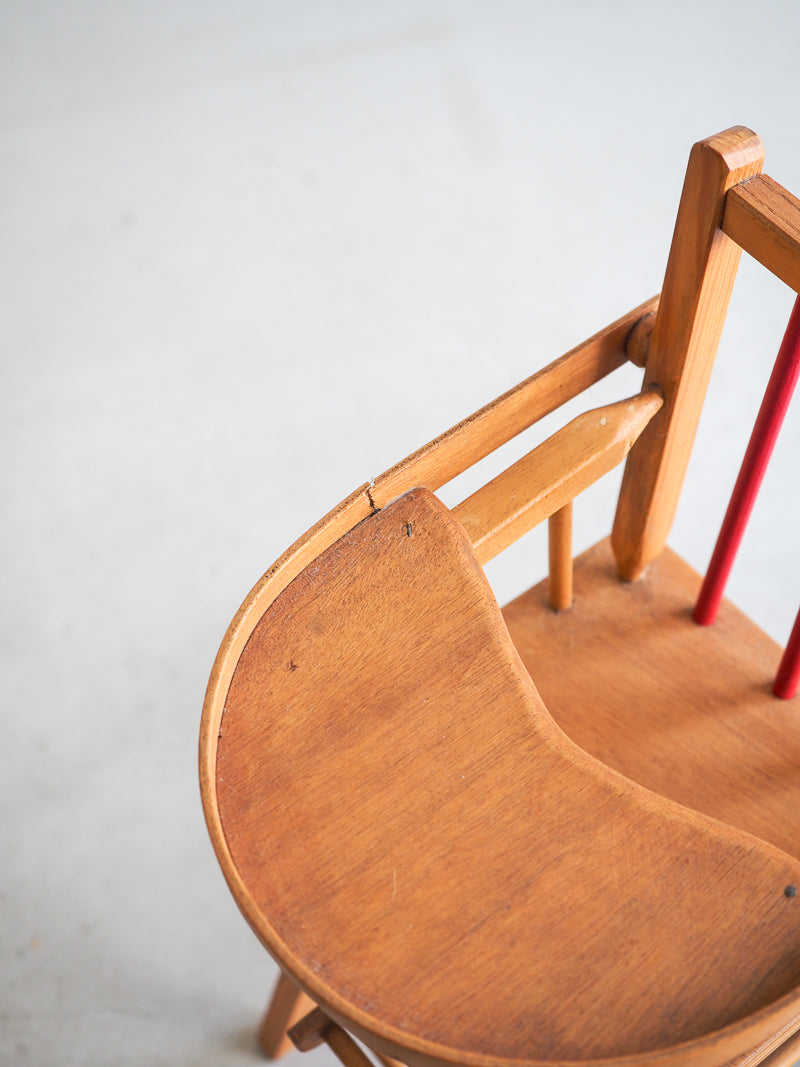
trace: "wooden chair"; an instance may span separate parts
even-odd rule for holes
[[[386,1063],[504,1067],[570,1063],[698,1067],[789,1063],[800,1050],[800,731],[795,700],[778,701],[768,690],[781,650],[727,601],[713,626],[698,627],[689,616],[701,579],[665,547],[742,247],[796,290],[800,289],[800,203],[761,173],[763,151],[756,135],[737,127],[693,147],[662,293],[355,492],[295,544],[257,583],[226,634],[209,683],[201,735],[201,785],[208,826],[225,876],[244,915],[282,970],[261,1034],[268,1055],[283,1051],[287,1026],[300,1049],[326,1041],[349,1067],[369,1062],[352,1034]],[[433,495],[444,483],[629,359],[646,368],[641,393],[577,418],[451,511]],[[499,611],[480,566],[546,517],[550,524],[550,578]],[[573,496],[627,456],[612,537],[571,564],[570,529]]]

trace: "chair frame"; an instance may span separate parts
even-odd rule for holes
[[[627,361],[645,367],[642,391],[636,398],[579,418],[454,509],[483,563],[546,517],[550,524],[550,604],[559,611],[571,604],[571,499],[614,464],[627,457],[611,540],[619,576],[634,582],[661,553],[672,524],[742,249],[796,291],[800,291],[800,202],[762,171],[764,150],[756,134],[739,126],[696,144],[690,155],[662,292],[503,395],[353,493],[308,531],[266,572],[247,597],[228,630],[213,668],[204,706],[200,745],[201,790],[208,829],[223,872],[241,909],[265,944],[258,906],[236,868],[221,824],[216,795],[217,747],[225,701],[237,663],[258,621],[295,577],[343,535],[411,489],[422,486],[434,491]],[[298,1020],[314,1003],[284,970],[262,1027],[262,1043],[268,1055],[277,1056],[287,1047],[285,1032],[290,1026],[298,1048],[327,1041],[349,1067],[364,1067],[359,1049],[339,1036],[340,1027],[323,1012]],[[735,1063],[747,1067],[769,1058],[770,1067],[789,1062],[800,1052],[799,1014]],[[567,458],[568,477],[556,478],[549,456]],[[605,441],[597,443],[598,422],[608,427]],[[710,1049],[708,1067],[721,1065]]]

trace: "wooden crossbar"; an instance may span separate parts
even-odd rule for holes
[[[490,403],[382,474],[370,487],[370,496],[374,507],[381,508],[394,498],[416,486],[424,486],[434,491],[511,439],[628,361],[629,357],[627,343],[635,327],[646,317],[648,326],[658,305],[658,297],[653,297],[609,326]]]
[[[316,1008],[296,1023],[288,1032],[292,1042],[301,1051],[309,1051],[325,1042],[345,1067],[374,1067],[371,1061],[348,1033],[331,1019],[320,1008]]]
[[[760,174],[729,189],[726,195],[721,228],[733,241],[794,290],[800,293],[800,201],[768,175]]]
[[[658,390],[650,389],[633,397],[583,413],[453,509],[469,535],[479,561],[485,563],[539,523],[570,503],[575,496],[623,460],[643,430],[662,405],[664,399]]]

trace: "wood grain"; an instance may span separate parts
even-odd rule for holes
[[[581,492],[620,463],[663,403],[660,393],[653,388],[636,396],[583,413],[454,508],[454,513],[466,530],[480,563],[485,563],[552,514],[569,503]]]
[[[547,609],[547,582],[543,582],[504,608],[504,617],[513,640],[551,715],[575,742],[609,766],[654,791],[769,842],[800,858],[800,721],[798,699],[786,702],[773,698],[770,689],[781,648],[729,602],[724,600],[714,627],[698,627],[690,616],[701,582],[700,576],[668,548],[637,583],[619,583],[607,540],[574,560],[574,607],[560,616]]]
[[[765,1040],[800,1011],[800,910],[783,889],[800,881],[800,862],[636,786],[587,756],[553,724],[504,630],[498,609],[462,528],[429,493],[418,489],[371,517],[331,546],[284,590],[256,626],[234,670],[220,725],[215,783],[220,817],[244,912],[261,939],[331,1018],[380,1051],[416,1066],[458,1062],[475,1067],[628,1057],[626,1066],[721,1063]]]
[[[548,522],[548,562],[549,566],[548,589],[548,601],[552,611],[566,611],[571,607],[573,596],[572,527],[573,506],[571,502],[552,514]]]
[[[759,1064],[763,1067],[793,1067],[800,1059],[800,1016],[788,1023],[775,1034],[765,1041],[729,1063],[724,1067],[755,1067]]]
[[[796,292],[800,292],[800,201],[768,175],[761,174],[731,188],[726,195],[722,225],[723,232]]]
[[[673,519],[739,261],[740,247],[720,230],[727,190],[760,172],[763,161],[763,146],[755,134],[741,126],[694,145],[689,161],[657,315],[648,351],[644,386],[657,385],[664,395],[664,407],[637,443],[626,464],[612,538],[620,575],[628,581],[639,577],[664,546]]]

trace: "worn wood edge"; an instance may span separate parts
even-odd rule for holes
[[[763,165],[763,146],[755,132],[738,125],[695,144],[690,152],[658,310],[648,352],[644,384],[661,386],[666,404],[632,450],[626,464],[612,534],[612,544],[621,578],[635,581],[663,548],[673,520],[742,249],[720,229],[727,194],[731,188],[756,176]]]
[[[304,567],[332,543],[392,499],[421,484],[434,490],[548,413],[627,362],[626,346],[632,331],[641,319],[655,313],[660,298],[655,295],[587,340],[387,470],[379,478],[361,486],[292,545],[253,587],[229,626],[214,663],[207,688],[201,720],[199,764],[201,795],[209,835],[227,879],[232,867],[216,807],[214,781],[217,735],[228,688],[237,661],[254,627],[274,599]],[[536,394],[548,380],[558,395],[544,408],[535,407]],[[447,453],[449,465],[446,470],[437,463],[440,452]]]
[[[310,560],[360,522],[369,503],[363,486],[305,535],[261,579],[243,605],[223,643],[209,687],[200,756],[207,761],[203,793],[206,816],[223,873],[245,919],[266,948],[311,999],[337,1024],[377,1052],[414,1067],[579,1067],[714,1067],[727,1063],[738,1048],[765,1047],[797,1017],[798,992],[793,990],[764,1008],[720,1030],[671,1047],[631,1055],[579,1061],[526,1059],[467,1053],[391,1027],[358,1008],[334,990],[286,949],[240,878],[229,852],[216,805],[214,764],[219,726],[230,677],[249,636],[268,606]],[[607,775],[648,796],[648,801],[670,809],[680,809],[685,817],[710,820],[639,787],[579,750],[551,720],[552,729],[576,757],[592,765],[594,772]]]
[[[757,1067],[760,1063],[764,1067],[791,1067],[800,1057],[800,1015],[793,1018],[769,1038],[734,1060],[725,1065],[725,1067]]]
[[[642,1053],[583,1060],[541,1060],[470,1053],[409,1034],[379,1021],[323,985],[318,975],[309,973],[303,964],[294,964],[304,988],[306,979],[315,984],[313,997],[322,1004],[324,1013],[374,1051],[413,1067],[549,1067],[733,1067],[752,1067],[784,1041],[800,1026],[798,1011],[799,986],[771,1004],[725,1027],[679,1044]],[[623,790],[636,792],[646,807],[657,807],[667,819],[676,817],[706,826],[714,825],[724,836],[750,840],[759,848],[779,854],[781,850],[719,820],[697,812],[635,783],[588,754],[570,739],[547,713],[539,695],[534,696],[546,714],[552,742],[585,766],[593,774],[617,783]],[[518,658],[512,644],[511,655]]]
[[[651,314],[659,302],[656,295],[562,357],[549,367],[535,374],[390,469],[376,481],[362,485],[307,532],[275,562],[250,591],[227,630],[214,663],[205,696],[200,729],[199,754],[200,791],[207,828],[226,881],[242,913],[260,939],[279,963],[283,962],[278,945],[271,932],[253,918],[257,910],[233,863],[222,827],[217,804],[215,773],[219,729],[230,682],[238,660],[256,625],[276,597],[322,551],[391,499],[417,486],[417,477],[430,462],[432,453],[443,448],[458,456],[458,469],[464,469],[545,414],[541,409],[538,414],[525,410],[546,379],[554,374],[560,379],[558,397],[548,410],[557,406],[626,362],[625,345],[632,329],[643,315]],[[484,423],[487,419],[493,426],[507,420],[511,414],[515,430],[495,432],[495,443],[487,442]],[[584,373],[570,381],[563,372],[567,365],[572,372],[577,358]],[[449,476],[429,479],[436,488],[458,472],[454,470]],[[464,460],[464,432],[472,443],[472,450]],[[309,995],[311,987],[298,980],[301,989]],[[296,967],[287,967],[296,978]]]
[[[553,435],[453,509],[453,513],[464,525],[480,563],[484,564],[534,527],[570,502],[578,494],[620,463],[663,403],[663,397],[655,387],[632,397],[582,413]],[[550,478],[537,482],[532,476],[533,471],[549,472],[557,456],[559,469],[555,480]],[[520,485],[525,487],[524,501],[518,498]]]
[[[608,1067],[615,1065],[641,1067],[709,1067],[730,1058],[724,1051],[735,1045],[741,1047],[744,1033],[752,1046],[770,1044],[777,1023],[785,1019],[781,1033],[786,1032],[796,1008],[796,995],[791,993],[754,1014],[727,1027],[681,1045],[629,1056],[579,1061],[540,1061],[468,1054],[390,1028],[353,1007],[285,951],[242,882],[233,863],[221,825],[215,794],[215,768],[218,734],[225,699],[235,666],[256,624],[280,592],[325,549],[376,510],[374,487],[365,484],[301,537],[259,580],[231,623],[217,657],[208,686],[201,725],[200,754],[201,793],[209,832],[226,880],[246,920],[271,954],[290,972],[304,992],[323,1004],[333,1020],[377,1051],[414,1066],[466,1064],[470,1067],[534,1067],[577,1067],[577,1063]],[[415,453],[388,473],[401,473],[413,483]],[[654,301],[649,301],[636,311],[647,313]],[[630,330],[630,315],[624,320]]]
[[[434,491],[509,440],[628,361],[627,341],[641,319],[653,314],[658,306],[659,296],[654,296],[465,419],[380,475],[370,487],[370,497],[378,508],[412,488],[423,485]],[[539,396],[546,393],[545,402]]]
[[[323,551],[374,511],[368,496],[368,484],[363,484],[309,530],[275,562],[259,580],[245,599],[227,630],[216,657],[206,691],[201,720],[199,747],[199,769],[201,798],[207,827],[217,858],[227,882],[241,909],[252,908],[253,902],[237,875],[223,832],[216,797],[216,765],[218,736],[225,700],[236,665],[256,625],[275,598],[299,573]]]
[[[800,292],[800,201],[767,174],[761,174],[731,188],[726,196],[721,228],[740,247],[796,292]]]
[[[326,1005],[325,1012],[344,1029],[355,1036],[380,1057],[387,1057],[412,1067],[756,1067],[800,1029],[796,995],[789,994],[778,1002],[740,1022],[692,1041],[645,1053],[591,1060],[532,1060],[481,1055],[438,1045],[381,1025],[380,1029],[371,1029],[352,1017]],[[732,1047],[744,1045],[751,1049],[747,1053],[732,1057]]]

